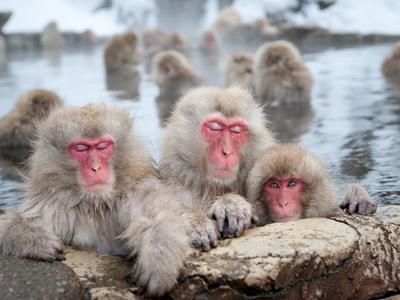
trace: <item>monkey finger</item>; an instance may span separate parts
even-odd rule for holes
[[[217,232],[218,231],[214,231],[209,234],[209,239],[211,247],[215,248],[218,244],[218,238],[219,240]]]
[[[359,205],[358,203],[358,208],[356,212],[359,214],[366,215],[367,215],[369,210],[368,207],[368,202],[366,201],[360,201]]]
[[[340,204],[340,208],[344,210],[345,209],[349,207],[350,203],[350,201],[348,197],[346,197],[344,201]]]
[[[224,208],[219,205],[216,205],[216,206],[213,213],[213,217],[216,221],[217,223],[217,227],[220,232],[224,231],[223,230],[224,222],[226,217],[225,210]]]
[[[228,218],[228,225],[229,223],[228,230],[228,236],[229,238],[233,238],[236,230],[237,229],[238,221],[236,217],[230,216],[230,218]]]
[[[55,255],[55,259],[59,261],[65,260],[65,256],[63,254],[57,253]]]
[[[200,233],[200,242],[202,251],[209,251],[211,249],[209,236],[207,231],[205,230]]]
[[[259,218],[256,216],[252,216],[251,219],[251,225],[255,225],[259,224]]]
[[[367,207],[365,213],[367,215],[368,215],[372,214],[376,212],[377,206],[374,202],[369,201],[365,201],[367,202]]]
[[[237,225],[237,227],[235,233],[235,237],[238,237],[242,235],[244,228],[244,224],[243,219],[239,219]]]
[[[349,214],[353,214],[357,212],[358,206],[358,202],[356,201],[352,201],[352,203],[351,201],[347,211]]]

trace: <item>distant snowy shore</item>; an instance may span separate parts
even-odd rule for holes
[[[123,11],[125,15],[130,15],[139,20],[141,15],[146,15],[146,25],[155,25],[156,6],[152,0],[137,0],[133,1],[123,0],[113,0],[114,6],[111,10],[102,10],[93,14],[93,8],[101,1],[97,0],[39,0],[0,1],[0,11],[13,11],[12,16],[4,28],[4,33],[27,32],[39,32],[51,21],[56,21],[61,31],[82,31],[89,29],[99,35],[110,35],[126,30],[127,26],[117,21],[119,13]],[[400,34],[400,0],[337,0],[337,3],[324,10],[319,10],[315,4],[308,5],[302,13],[290,13],[287,9],[295,4],[296,0],[257,0],[253,1],[241,0],[235,0],[233,6],[239,10],[244,22],[250,22],[267,14],[283,13],[289,22],[300,25],[317,25],[334,32],[357,32],[365,34],[372,33]],[[217,15],[216,0],[208,0],[206,7],[206,14],[204,18],[204,27],[210,26]]]

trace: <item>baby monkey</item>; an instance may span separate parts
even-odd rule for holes
[[[343,213],[342,209],[351,214],[359,214],[368,215],[376,212],[376,205],[372,200],[364,187],[358,184],[349,185],[344,201],[339,206],[336,200],[334,186],[327,174],[326,170],[321,161],[308,151],[294,145],[288,144],[270,148],[257,160],[249,175],[247,183],[248,189],[248,199],[254,206],[255,216],[258,220],[259,226],[275,222],[282,222],[314,217],[326,217],[339,215]]]

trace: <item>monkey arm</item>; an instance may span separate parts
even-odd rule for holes
[[[241,235],[245,229],[247,229],[251,226],[252,222],[253,214],[253,207],[246,199],[241,196],[233,193],[229,193],[222,196],[217,197],[215,201],[212,205],[207,215],[212,219],[216,220],[219,233],[220,233],[223,238],[231,238],[235,236],[237,237]]]
[[[12,255],[46,261],[62,260],[64,259],[62,242],[39,218],[31,219],[26,218],[20,213],[7,213],[7,214],[0,216],[0,253],[8,255]]]
[[[160,296],[166,293],[176,284],[179,273],[183,265],[184,260],[190,247],[188,236],[186,232],[185,224],[182,220],[180,213],[179,206],[175,205],[177,198],[172,198],[175,194],[156,178],[152,178],[139,183],[135,188],[135,192],[130,196],[125,205],[121,210],[125,231],[121,236],[130,252],[130,256],[136,257],[132,275],[134,279],[143,291],[152,296]]]

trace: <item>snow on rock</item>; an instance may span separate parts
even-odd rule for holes
[[[312,3],[305,7],[304,12],[295,14],[288,11],[290,7],[294,7],[297,2],[296,0],[265,0],[255,1],[235,0],[233,5],[240,12],[244,22],[250,22],[267,14],[281,13],[284,11],[289,22],[300,25],[316,25],[334,32],[357,32],[365,34],[372,33],[400,34],[400,26],[399,22],[400,10],[400,1],[396,0],[338,0],[335,4],[324,10],[320,10],[316,4]]]
[[[66,0],[49,0],[33,1],[0,1],[0,10],[9,11],[13,13],[9,21],[4,25],[4,33],[29,32],[41,32],[50,21],[55,21],[61,31],[72,31],[81,32],[88,29],[100,35],[108,35],[123,31],[124,27],[115,22],[111,13],[107,11],[100,11],[95,14],[89,9],[83,8],[73,2]]]

